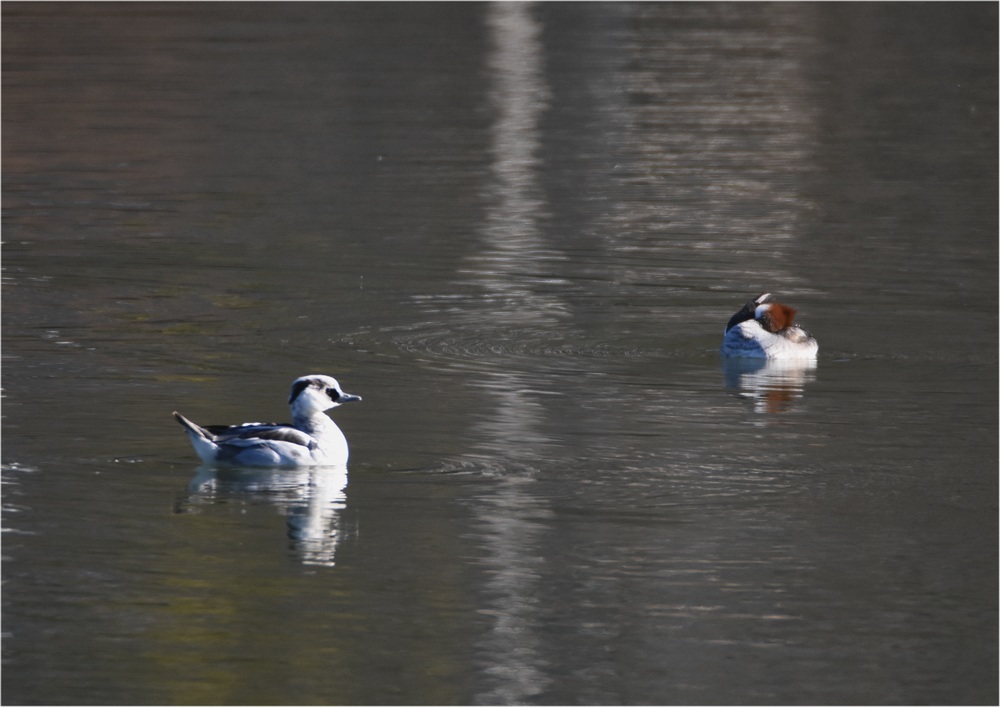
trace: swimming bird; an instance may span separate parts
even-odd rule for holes
[[[334,378],[323,375],[308,375],[296,379],[292,385],[289,401],[292,417],[291,424],[250,422],[232,426],[199,426],[175,411],[173,415],[184,428],[196,452],[205,463],[263,467],[288,466],[345,465],[349,455],[347,440],[341,430],[324,412],[345,403],[362,400],[359,396],[345,393]]]
[[[750,301],[732,317],[726,327],[721,352],[728,356],[774,359],[816,359],[819,343],[803,328],[793,323],[796,310],[773,300],[771,293],[763,293]]]

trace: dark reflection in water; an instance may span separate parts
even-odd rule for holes
[[[994,4],[462,3],[106,4],[4,3],[4,702],[17,703],[299,704],[996,703],[997,12]],[[275,472],[201,469],[169,412],[178,406],[218,420],[284,417],[288,379],[316,371],[333,375],[364,396],[366,406],[336,416],[351,445],[351,470]],[[815,366],[720,360],[724,322],[748,297],[765,290],[793,304],[822,347]]]

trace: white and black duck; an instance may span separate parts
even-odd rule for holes
[[[349,454],[347,440],[340,429],[324,412],[342,404],[362,400],[359,396],[345,393],[334,378],[323,375],[307,375],[293,381],[289,401],[293,421],[287,424],[251,422],[232,426],[199,426],[177,412],[172,414],[184,428],[196,452],[205,463],[262,467],[335,465],[346,465]]]

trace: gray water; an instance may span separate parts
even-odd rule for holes
[[[3,505],[3,700],[5,704],[592,704],[997,703],[997,261],[997,8],[996,4],[29,4],[3,3]],[[176,409],[202,424],[284,419],[290,381],[312,372],[331,374],[364,402],[332,411],[351,443],[349,473],[204,470],[170,412]],[[717,355],[724,323],[749,297],[774,291],[821,342],[816,367],[728,366]]]

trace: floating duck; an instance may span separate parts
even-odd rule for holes
[[[346,465],[349,454],[347,440],[340,429],[324,412],[342,404],[362,400],[359,396],[345,393],[334,378],[323,375],[308,375],[296,379],[292,384],[289,402],[293,421],[289,424],[251,422],[232,426],[200,426],[176,412],[172,414],[184,428],[196,452],[205,463],[263,467],[289,466]]]
[[[816,359],[819,343],[802,327],[793,323],[796,309],[773,301],[771,293],[763,293],[749,302],[731,318],[725,329],[722,351],[725,356],[774,359]]]

